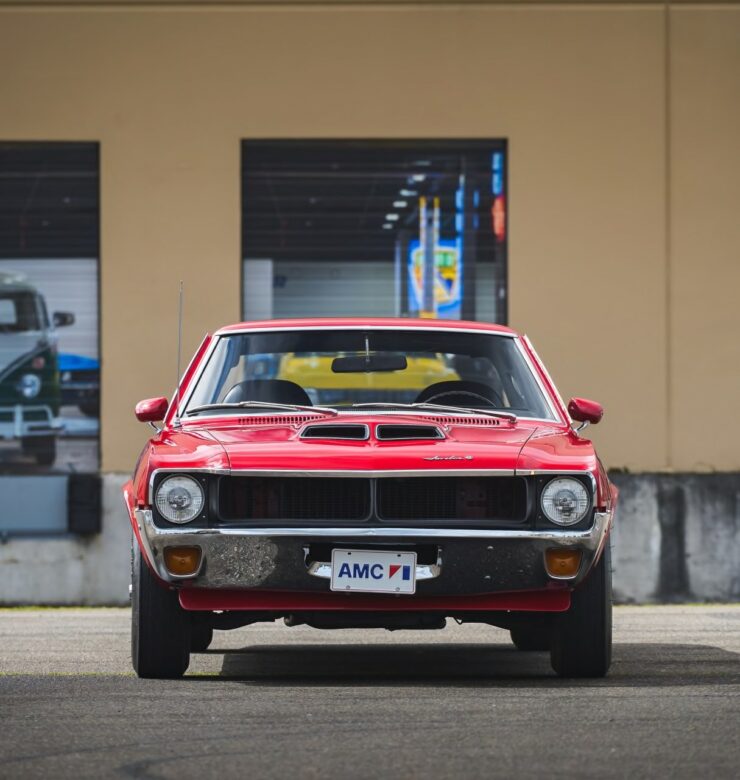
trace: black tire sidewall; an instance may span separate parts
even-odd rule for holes
[[[558,675],[565,677],[602,677],[606,675],[611,663],[612,633],[612,579],[610,546],[608,540],[603,554],[584,582],[573,591],[570,609],[556,618],[553,628],[551,651],[551,665]]]
[[[131,652],[134,669],[139,677],[156,678],[177,678],[183,675],[189,664],[190,640],[190,615],[180,607],[177,592],[164,587],[150,570],[143,558],[138,543],[134,540],[132,562],[132,607]]]

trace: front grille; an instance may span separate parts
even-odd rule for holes
[[[455,476],[423,477],[345,478],[262,476],[225,476],[219,478],[217,495],[218,517],[222,523],[277,524],[288,522],[353,525],[378,524],[414,525],[433,524],[491,527],[524,522],[528,514],[527,482],[523,477]]]
[[[369,517],[371,508],[370,483],[368,479],[269,477],[223,477],[219,485],[219,514],[223,521],[319,521],[363,522]]]
[[[377,495],[377,514],[382,521],[449,521],[457,523],[506,523],[523,521],[527,514],[527,491],[524,479],[516,477],[472,477],[414,478],[389,478],[378,480]]]

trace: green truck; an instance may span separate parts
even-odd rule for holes
[[[56,441],[64,426],[58,419],[61,397],[58,363],[56,328],[74,324],[74,315],[67,312],[54,312],[50,318],[43,295],[23,275],[12,273],[0,273],[0,445],[18,443],[24,454],[33,458],[39,466],[52,466],[56,458]]]

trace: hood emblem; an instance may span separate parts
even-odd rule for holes
[[[424,460],[433,461],[445,461],[468,460],[473,460],[473,455],[468,455],[462,456],[456,455],[442,456],[437,455],[429,457],[425,457]]]

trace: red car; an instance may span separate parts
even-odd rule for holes
[[[245,323],[226,327],[204,340],[186,371],[173,401],[158,397],[137,404],[138,420],[164,423],[144,449],[124,493],[134,531],[132,657],[139,677],[179,677],[187,670],[190,652],[206,650],[214,631],[283,618],[287,624],[327,628],[441,629],[447,618],[504,627],[520,650],[549,650],[553,669],[563,677],[600,677],[609,670],[611,651],[611,581],[609,536],[617,494],[591,444],[577,430],[602,418],[602,408],[595,402],[575,398],[565,406],[527,338],[505,327],[476,322],[379,319],[315,319]]]

